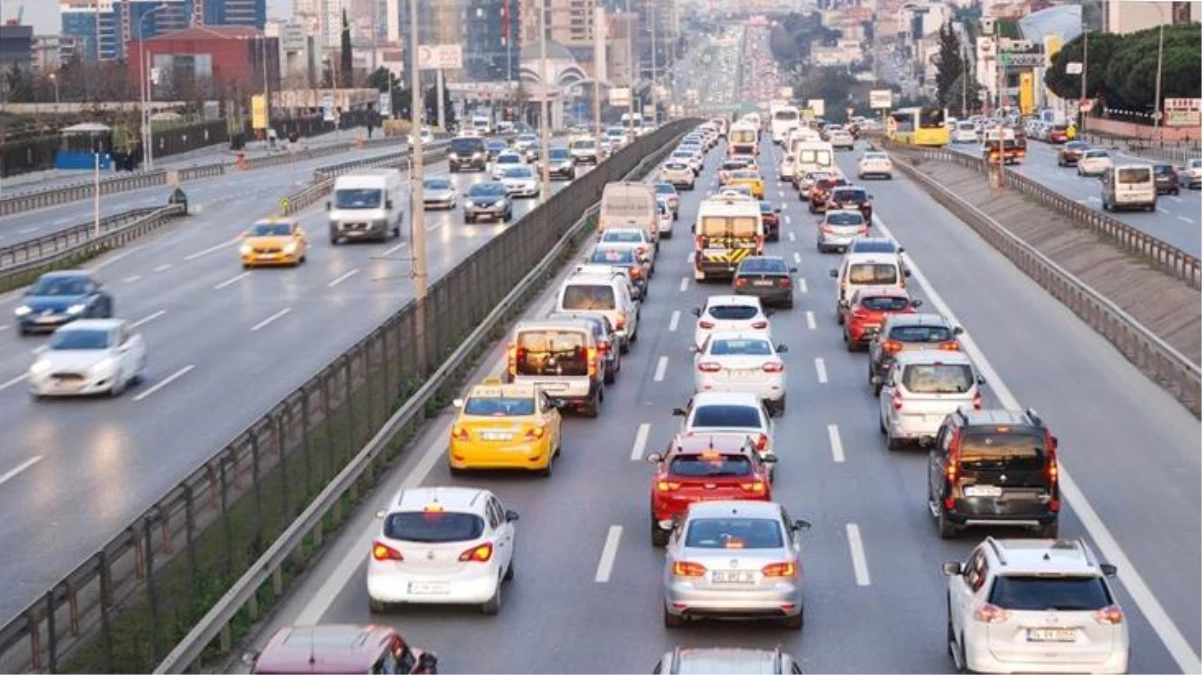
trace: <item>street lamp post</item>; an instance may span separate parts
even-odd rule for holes
[[[548,101],[553,83],[548,83],[546,40],[547,27],[546,22],[546,0],[540,0],[540,79],[543,84],[543,90],[540,95],[540,166],[542,199],[548,199],[551,195],[551,184],[549,170],[549,141],[548,132],[549,122],[548,118],[549,108]]]
[[[424,114],[419,65],[417,61],[418,46],[418,0],[409,0],[410,18],[410,34],[409,65],[411,72],[411,112],[412,124],[410,157],[411,161],[410,175],[411,191],[410,210],[411,214],[413,258],[413,274],[415,286],[415,295],[419,308],[423,308],[428,289],[426,246],[426,231],[424,214],[423,155],[423,144],[420,132]]]
[[[140,58],[143,72],[140,83],[142,94],[142,139],[147,169],[153,169],[153,134],[151,123],[150,103],[153,97],[151,74],[151,58],[147,46],[145,32],[145,19],[168,7],[167,5],[160,5],[144,12],[139,19],[139,28],[138,33],[141,51]]]
[[[1083,53],[1081,79],[1081,93],[1078,105],[1080,116],[1080,135],[1084,134],[1086,130],[1086,122],[1089,111],[1083,107],[1087,97],[1088,50],[1088,45],[1089,27],[1083,29]]]
[[[55,102],[55,115],[58,115],[60,103],[59,86],[56,73],[50,73],[49,78],[54,88]]]

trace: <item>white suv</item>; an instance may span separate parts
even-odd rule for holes
[[[1127,673],[1130,646],[1126,618],[1106,579],[1116,574],[1115,566],[1100,563],[1085,543],[1079,540],[997,539],[990,537],[976,547],[965,563],[949,562],[942,566],[947,579],[947,647],[954,664],[960,671],[991,673],[1031,672],[1052,673],[1070,672]]]

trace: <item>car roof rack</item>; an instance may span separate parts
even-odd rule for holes
[[[678,645],[673,649],[672,656],[672,662],[670,666],[670,673],[674,674],[679,672],[679,663],[681,651],[681,647]]]
[[[1026,414],[1032,421],[1036,426],[1043,427],[1044,423],[1042,419],[1033,408],[1029,407],[1025,409]]]
[[[1001,546],[994,537],[991,536],[986,538],[986,542],[993,550],[999,561],[1002,566],[1006,566],[1008,563],[1002,547]]]

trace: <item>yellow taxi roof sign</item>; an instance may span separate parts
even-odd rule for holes
[[[427,504],[423,509],[423,511],[428,512],[444,512],[444,507],[440,504],[436,502],[435,503]]]
[[[500,377],[491,376],[483,379],[481,384],[486,385],[500,385],[503,383]]]

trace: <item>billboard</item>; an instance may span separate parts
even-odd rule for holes
[[[268,128],[268,110],[266,96],[259,94],[252,96],[251,101],[252,123],[252,128],[259,130]]]
[[[816,117],[825,117],[825,103],[824,99],[809,99],[806,107],[813,111]]]
[[[614,87],[609,89],[608,96],[609,105],[620,107],[628,107],[632,105],[631,89],[626,87]]]
[[[875,109],[884,110],[891,109],[893,95],[891,90],[871,90],[869,94],[870,102],[870,108]]]
[[[1020,72],[1019,93],[1019,107],[1023,115],[1029,114],[1033,111],[1035,106],[1034,99],[1034,73],[1028,71]]]
[[[439,45],[419,45],[417,52],[419,69],[426,70],[457,70],[463,68],[463,59],[462,46],[458,44],[443,44]]]
[[[1196,98],[1165,98],[1164,103],[1164,125],[1174,127],[1197,127],[1202,126],[1202,99]]]

